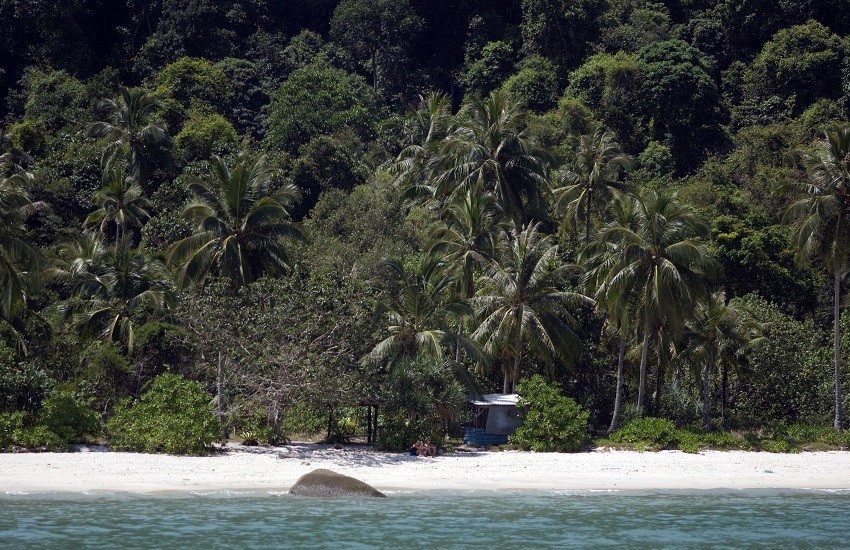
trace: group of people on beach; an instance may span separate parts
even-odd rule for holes
[[[418,440],[414,443],[410,449],[410,455],[412,456],[437,457],[437,447],[431,443],[429,439],[425,439],[425,441]]]

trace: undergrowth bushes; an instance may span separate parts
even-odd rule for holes
[[[66,450],[73,443],[84,443],[101,434],[100,415],[90,407],[89,401],[78,394],[66,391],[57,391],[43,400],[42,407],[37,416],[32,416],[23,411],[8,412],[0,413],[0,451],[7,451],[19,448],[34,450],[61,451]]]
[[[677,428],[670,420],[648,417],[634,419],[610,436],[609,440],[600,440],[600,444],[610,443],[617,447],[643,451],[654,451],[666,449],[675,449],[694,453],[702,449],[731,450],[742,450],[791,453],[803,450],[817,450],[846,449],[850,448],[850,432],[844,431],[840,432],[828,427],[823,427],[800,424],[774,424],[760,431],[749,431],[739,434],[727,432],[702,433],[697,428]]]
[[[171,373],[165,373],[153,379],[137,401],[124,400],[116,406],[114,415],[106,424],[111,446],[116,449],[143,452],[197,455],[207,454],[211,450],[212,444],[220,439],[220,424],[211,407],[211,397],[198,382],[190,381]]]
[[[520,399],[518,405],[523,411],[524,422],[509,438],[510,442],[521,449],[542,452],[574,452],[585,448],[589,440],[588,424],[589,412],[569,397],[563,396],[557,387],[546,382],[543,377],[536,375],[528,379],[524,379],[516,386]]]

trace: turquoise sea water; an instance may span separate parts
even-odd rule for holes
[[[651,491],[617,492],[565,491],[557,492],[521,491],[424,492],[391,494],[385,499],[338,499],[316,500],[281,494],[255,493],[175,494],[164,495],[96,494],[0,495],[0,548],[351,548],[563,548],[608,546],[670,548],[720,547],[733,548],[850,548],[850,492],[760,490],[756,491]]]

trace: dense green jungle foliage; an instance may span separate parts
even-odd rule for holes
[[[275,443],[294,433],[319,432],[338,440],[365,433],[366,402],[379,405],[379,445],[403,449],[416,439],[455,434],[465,420],[465,398],[482,392],[513,392],[532,376],[548,411],[570,410],[568,419],[541,412],[518,437],[525,448],[577,449],[586,444],[577,422],[602,435],[643,416],[664,419],[631,426],[658,447],[699,432],[748,433],[842,429],[850,386],[840,367],[850,359],[844,278],[850,271],[850,15],[844,0],[248,0],[68,0],[0,3],[0,448],[62,448],[72,442],[104,439],[124,448],[204,453],[216,433]],[[147,409],[172,418],[176,428],[145,441]]]

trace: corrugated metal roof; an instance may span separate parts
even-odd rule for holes
[[[470,402],[477,406],[497,405],[506,406],[516,406],[519,396],[516,394],[482,394],[482,400],[473,400]]]

